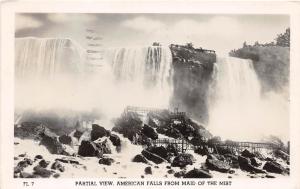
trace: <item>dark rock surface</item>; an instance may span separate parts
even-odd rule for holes
[[[265,173],[265,171],[257,168],[251,165],[251,163],[250,159],[242,156],[238,156],[238,160],[240,168],[245,171],[249,172],[260,173]]]
[[[210,154],[209,153],[209,151],[207,146],[202,146],[197,148],[193,151],[196,153],[202,155],[202,156]]]
[[[152,169],[149,165],[148,167],[146,167],[144,171],[146,175],[148,174],[152,174]]]
[[[263,167],[263,169],[271,173],[276,173],[281,174],[285,172],[284,166],[283,168],[279,163],[278,163],[274,161],[267,161]]]
[[[59,142],[63,144],[70,145],[71,145],[72,141],[72,138],[70,136],[66,135],[63,135],[59,137]]]
[[[108,136],[108,131],[103,127],[96,124],[92,124],[91,137],[91,141],[98,140],[96,139],[101,138],[105,136]]]
[[[112,158],[103,157],[105,158],[101,158],[98,163],[100,164],[109,165],[110,165],[115,162],[114,161]]]
[[[47,166],[51,163],[49,161],[45,161],[43,158],[39,163],[39,165],[43,168],[47,168]]]
[[[148,161],[143,155],[139,154],[135,156],[132,161],[135,162],[137,162],[146,163],[147,165]]]
[[[109,138],[111,142],[112,142],[114,146],[121,146],[121,141],[118,135],[114,134],[111,134]]]
[[[193,163],[193,159],[194,159],[192,155],[190,154],[179,154],[179,155],[175,157],[171,165],[171,166],[176,167],[185,167],[187,165],[192,165]]]
[[[244,157],[249,158],[254,158],[255,156],[256,155],[252,153],[248,150],[246,149],[240,154]]]
[[[142,131],[143,134],[148,137],[152,139],[153,140],[154,140],[158,139],[158,135],[156,131],[151,127],[145,124],[144,125],[141,131]]]
[[[51,171],[41,167],[41,166],[38,165],[33,168],[34,172],[34,174],[40,176],[44,178],[49,178],[52,174],[52,172]]]
[[[206,165],[208,169],[218,171],[223,173],[227,173],[230,169],[230,165],[226,162],[218,160],[208,159],[206,161]]]
[[[142,153],[142,155],[148,159],[148,160],[153,162],[157,164],[159,164],[165,162],[166,160],[159,156],[146,150],[143,150]]]
[[[78,155],[80,155],[86,157],[95,157],[93,156],[101,157],[103,155],[102,151],[101,151],[98,149],[96,144],[92,142],[88,141],[84,141],[84,139],[81,143],[80,147],[79,145]]]
[[[184,178],[211,178],[213,177],[212,174],[211,174],[208,172],[202,169],[194,169],[188,172],[184,175]]]
[[[51,165],[51,169],[55,170],[59,170],[60,172],[64,172],[65,170],[64,166],[62,165],[57,161],[56,161]]]

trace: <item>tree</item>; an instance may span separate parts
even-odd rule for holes
[[[285,32],[285,33],[277,35],[277,38],[275,39],[276,43],[276,45],[284,47],[290,47],[290,28],[287,28]]]

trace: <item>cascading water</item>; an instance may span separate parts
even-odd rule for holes
[[[23,109],[55,109],[88,110],[95,109],[100,111],[108,117],[118,116],[124,109],[128,105],[164,108],[168,108],[170,99],[172,94],[172,57],[169,47],[156,46],[129,48],[122,48],[104,49],[103,59],[99,61],[99,66],[94,67],[86,62],[86,51],[75,42],[69,39],[30,38],[17,38],[15,43],[16,49],[15,61],[16,81],[16,107]]]
[[[285,103],[279,98],[275,98],[267,95],[263,97],[260,90],[260,83],[253,67],[252,61],[248,60],[231,57],[225,58],[218,58],[214,71],[214,81],[211,87],[211,94],[209,102],[209,129],[214,135],[218,135],[225,139],[245,141],[258,141],[268,135],[275,135],[283,138],[287,138],[288,114],[288,110]]]
[[[152,106],[162,108],[168,108],[170,98],[172,94],[173,87],[172,82],[172,56],[169,48],[158,46],[149,46],[151,47],[124,48],[114,49],[107,58],[107,62],[111,67],[115,80],[120,87],[127,88],[127,93],[131,91],[129,95],[134,99],[135,103],[129,99],[128,100],[132,102],[130,104],[142,106]]]
[[[26,38],[15,38],[15,66],[16,74],[17,78],[34,78],[38,79],[45,78],[52,78],[56,77],[61,74],[69,74],[78,73],[82,71],[82,62],[84,54],[82,53],[84,52],[76,42],[69,39],[41,38],[37,38],[30,37]]]

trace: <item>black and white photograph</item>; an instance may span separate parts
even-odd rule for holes
[[[281,14],[196,14],[137,13],[15,13],[14,88],[15,92],[14,117],[14,157],[13,178],[78,178],[82,177],[101,178],[243,178],[285,178],[290,176],[289,89],[290,63],[290,16]]]

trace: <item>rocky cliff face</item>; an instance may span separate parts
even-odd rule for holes
[[[207,109],[207,99],[209,84],[211,79],[213,68],[213,63],[216,62],[216,55],[213,51],[209,51],[200,49],[196,49],[192,47],[172,45],[170,47],[172,53],[174,72],[174,90],[173,97],[171,101],[171,105],[174,109],[178,107],[181,111],[186,111],[192,118],[201,122],[206,123],[208,118]]]

